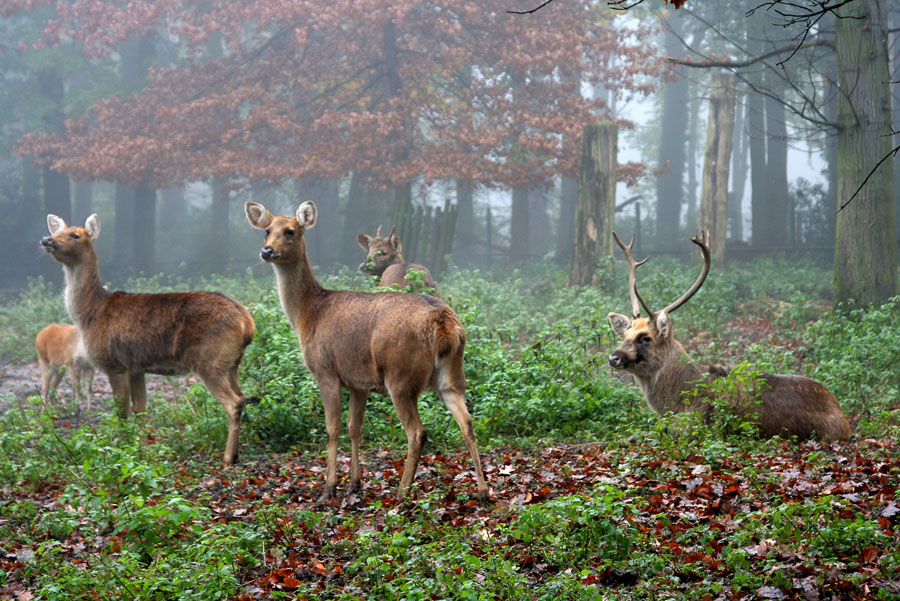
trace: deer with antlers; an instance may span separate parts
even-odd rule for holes
[[[608,363],[612,368],[629,372],[640,389],[648,405],[658,413],[696,411],[708,416],[712,406],[708,391],[701,386],[707,375],[691,360],[684,348],[674,337],[670,314],[690,300],[702,286],[709,272],[711,262],[709,231],[705,231],[690,239],[699,248],[703,257],[703,267],[696,281],[681,297],[658,312],[651,309],[638,292],[636,284],[636,269],[648,260],[636,261],[632,253],[634,238],[626,246],[614,232],[614,239],[622,249],[629,267],[629,286],[633,318],[615,312],[608,315],[610,326],[624,342],[609,356]],[[767,437],[782,435],[805,439],[814,435],[827,440],[843,439],[850,435],[850,425],[833,394],[822,384],[803,376],[761,373],[749,392],[755,402],[748,403],[737,400],[735,408],[739,412],[755,414],[760,433]],[[728,372],[715,367],[708,377],[720,377]],[[649,317],[640,318],[642,306]]]
[[[429,270],[422,265],[414,263],[407,263],[402,256],[402,243],[396,232],[396,226],[392,227],[391,231],[385,239],[381,237],[382,228],[380,225],[374,237],[364,234],[358,234],[358,245],[367,252],[366,260],[358,266],[359,271],[374,276],[380,276],[380,286],[387,287],[397,284],[401,287],[406,286],[406,276],[408,271],[419,271],[424,272],[423,282],[428,287],[432,288],[438,294],[436,285]]]
[[[474,465],[478,498],[486,498],[489,493],[481,465],[471,418],[466,406],[463,355],[466,338],[462,323],[449,305],[437,298],[396,292],[374,293],[329,290],[322,287],[312,273],[303,234],[317,223],[317,210],[312,200],[301,204],[294,216],[273,216],[261,203],[247,202],[244,210],[251,225],[266,232],[265,241],[259,256],[273,266],[282,307],[298,337],[304,362],[318,384],[324,407],[328,444],[326,483],[319,502],[324,502],[335,494],[337,483],[337,447],[342,408],[342,389],[349,389],[350,399],[347,425],[351,440],[350,488],[355,491],[361,487],[359,449],[362,424],[369,391],[389,395],[408,438],[408,450],[398,495],[403,498],[413,481],[426,436],[418,411],[418,398],[425,389],[435,389],[459,426]]]

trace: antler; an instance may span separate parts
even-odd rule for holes
[[[642,305],[649,315],[653,316],[653,313],[642,299],[637,291],[636,284],[636,268],[644,263],[650,258],[648,257],[639,262],[635,261],[632,253],[632,249],[635,241],[635,236],[633,235],[630,243],[626,246],[621,240],[615,232],[613,232],[614,239],[621,248],[629,266],[629,288],[632,307],[632,313],[634,320],[640,316],[640,306]]]
[[[379,226],[376,233],[376,238],[380,238],[382,229],[382,225],[379,225]]]
[[[391,232],[389,233],[388,238],[391,238],[394,234],[396,230],[396,226],[395,224],[392,228]]]
[[[662,310],[667,313],[671,313],[686,303],[700,288],[704,282],[709,272],[711,264],[711,255],[709,241],[709,230],[703,230],[691,238],[691,241],[699,247],[702,253],[704,263],[700,274],[697,279],[688,291],[684,293],[681,297]],[[651,314],[651,318],[655,320],[656,315]]]

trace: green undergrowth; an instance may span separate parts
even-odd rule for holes
[[[226,479],[243,482],[236,493],[217,469],[228,431],[224,411],[201,384],[177,388],[178,394],[151,396],[146,422],[120,422],[105,411],[77,417],[72,404],[46,410],[33,398],[25,402],[5,395],[0,408],[0,549],[7,571],[0,571],[0,591],[18,585],[42,599],[114,598],[141,599],[311,598],[456,599],[746,598],[790,593],[800,586],[841,594],[834,570],[853,574],[861,588],[873,563],[896,574],[900,552],[885,532],[894,519],[889,504],[898,502],[894,456],[876,457],[866,469],[878,475],[878,494],[852,487],[829,489],[808,497],[782,490],[791,477],[764,464],[794,462],[816,487],[840,477],[835,451],[857,460],[863,454],[758,438],[746,416],[717,412],[714,420],[653,415],[637,389],[616,379],[605,360],[618,343],[606,320],[608,311],[629,313],[626,275],[620,266],[601,265],[597,287],[566,288],[564,273],[547,263],[517,271],[451,270],[438,284],[466,327],[467,399],[481,450],[500,455],[506,447],[533,454],[555,445],[597,443],[609,456],[600,481],[582,486],[570,467],[547,464],[528,476],[519,489],[495,490],[497,502],[483,517],[451,475],[415,492],[409,505],[392,506],[383,494],[360,498],[355,510],[296,504],[321,486],[319,467],[300,476],[279,461],[321,461],[326,437],[318,388],[303,364],[296,337],[282,313],[272,278],[237,277],[188,282],[156,277],[126,282],[122,288],[134,291],[217,289],[247,304],[257,323],[256,335],[241,366],[242,387],[261,402],[247,407],[241,430],[241,456],[246,466],[267,466],[267,477],[254,476],[251,467],[231,468]],[[833,390],[856,427],[855,440],[892,438],[899,434],[900,377],[893,342],[900,337],[900,298],[876,309],[831,312],[826,271],[765,260],[713,273],[701,291],[675,316],[676,334],[697,357],[739,364],[732,375],[710,385],[718,398],[736,394],[762,370],[809,374]],[[47,323],[66,320],[60,291],[38,279],[17,297],[5,300],[0,318],[0,354],[8,361],[31,361],[34,334]],[[363,429],[365,452],[388,449],[394,458],[402,458],[407,440],[389,398],[371,395]],[[641,291],[655,308],[679,296],[697,276],[697,265],[656,259],[641,269]],[[448,457],[464,453],[459,429],[438,397],[426,392],[418,406],[429,437],[425,452]],[[713,492],[731,513],[718,527],[690,512],[713,501],[696,492],[711,472],[724,483]],[[729,329],[743,315],[764,321],[781,343]],[[372,280],[347,271],[321,280],[331,288],[369,289]],[[383,489],[393,467],[387,459],[368,484]],[[487,474],[493,485],[520,469],[514,462]],[[339,441],[342,457],[350,451],[346,432]],[[276,495],[265,487],[294,482]],[[889,587],[877,598],[900,599]]]

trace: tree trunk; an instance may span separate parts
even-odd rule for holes
[[[367,193],[366,189],[359,174],[354,173],[351,177],[350,187],[344,213],[343,227],[340,241],[341,255],[341,262],[345,265],[358,265],[361,261],[361,251],[357,243],[357,235],[365,232],[368,224]]]
[[[133,228],[134,259],[133,264],[135,269],[147,275],[152,275],[156,271],[155,254],[156,224],[156,191],[144,182],[135,188],[135,198]]]
[[[337,262],[341,229],[339,214],[339,180],[312,177],[299,182],[300,192],[299,196],[301,201],[310,200],[315,201],[318,211],[318,218],[316,227],[306,234],[308,251],[312,262],[320,268],[330,271]]]
[[[133,235],[132,227],[134,223],[135,205],[135,190],[130,186],[116,182],[114,196],[114,206],[115,210],[114,221],[114,244],[113,255],[116,268],[122,270],[127,270],[133,258]]]
[[[528,188],[514,187],[512,191],[512,202],[510,233],[510,244],[511,258],[513,262],[522,262],[526,260],[529,250],[530,195]]]
[[[38,72],[37,77],[39,91],[50,107],[43,115],[43,125],[47,131],[56,133],[62,132],[64,125],[63,105],[65,92],[63,79],[57,67],[49,67]],[[71,197],[70,184],[68,176],[53,169],[49,165],[42,168],[45,212],[55,214],[68,223],[72,224]]]
[[[474,206],[474,184],[469,180],[461,178],[456,178],[456,188],[457,218],[454,241],[454,248],[459,250],[462,256],[456,259],[458,264],[472,263],[472,254],[476,238],[475,229]]]
[[[736,107],[734,131],[734,146],[732,158],[732,191],[729,201],[728,209],[731,237],[735,241],[743,241],[743,199],[748,169],[748,140],[745,135],[744,118],[745,110],[744,103],[738,100],[736,95]]]
[[[886,4],[873,0],[857,0],[841,8],[841,18],[836,20],[836,48],[839,88],[851,92],[838,96],[838,121],[841,128],[838,135],[838,201],[847,206],[838,213],[834,274],[834,302],[863,306],[882,303],[898,293],[898,248],[894,205],[893,172],[889,165],[883,165],[874,172],[851,203],[846,204],[876,163],[890,152],[891,111],[888,63]]]
[[[85,220],[92,213],[93,207],[93,186],[91,182],[75,182],[75,213],[74,218],[76,222]]]
[[[687,181],[688,203],[686,215],[686,223],[691,224],[698,223],[697,211],[698,205],[697,160],[697,149],[699,138],[699,116],[700,100],[694,97],[690,101],[690,107],[689,116],[690,122],[688,138],[687,155]]]
[[[561,265],[571,264],[574,238],[575,234],[575,219],[578,191],[578,181],[573,178],[562,176],[560,183],[560,212],[557,236],[556,257],[556,262]]]
[[[207,269],[202,269],[203,272],[222,273],[226,271],[229,263],[229,243],[230,239],[229,228],[229,193],[221,178],[213,177],[211,183],[211,212],[209,242],[205,251],[201,256],[205,256]]]
[[[734,127],[735,85],[733,75],[726,73],[717,73],[712,76],[708,128],[701,196],[699,222],[700,228],[710,232],[710,247],[713,263],[719,268],[724,267],[727,220],[728,179],[732,148],[732,139]]]
[[[748,111],[747,120],[750,140],[749,145],[751,181],[751,226],[752,244],[755,248],[764,246],[766,238],[765,223],[767,184],[766,146],[766,137],[764,111],[764,98],[756,92],[749,92],[747,101]]]
[[[657,177],[656,187],[657,205],[656,235],[658,244],[663,248],[672,248],[677,245],[680,232],[680,216],[683,200],[686,130],[688,114],[688,80],[682,76],[673,82],[668,82],[664,85],[662,115],[661,135],[657,168],[665,171]],[[666,26],[664,36],[665,53],[670,57],[679,58],[685,55],[681,39],[682,17],[680,11],[674,11],[665,20]]]
[[[580,165],[575,240],[572,263],[567,285],[591,285],[595,280],[598,254],[612,255],[617,163],[617,126],[611,122],[586,127],[582,134],[582,148]]]
[[[790,238],[788,230],[789,214],[789,194],[787,176],[787,142],[785,106],[778,100],[769,96],[765,99],[766,107],[767,153],[767,206],[764,218],[765,228],[764,232],[766,245],[773,247],[787,246]],[[775,84],[769,87],[776,96],[784,92],[782,87]]]

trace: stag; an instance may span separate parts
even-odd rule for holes
[[[247,309],[237,302],[218,293],[202,292],[135,294],[118,291],[110,293],[103,287],[94,243],[100,233],[100,221],[96,214],[89,216],[84,227],[68,226],[60,217],[50,214],[47,219],[51,236],[42,237],[41,244],[52,257],[63,265],[66,285],[65,296],[67,311],[78,328],[85,351],[91,362],[106,373],[111,385],[120,419],[127,418],[130,398],[134,414],[146,412],[145,373],[172,374],[191,371],[197,374],[212,394],[222,405],[229,417],[229,427],[224,456],[225,466],[234,463],[238,456],[238,436],[243,406],[255,399],[245,399],[238,381],[238,368],[246,348],[253,339],[255,324]]]
[[[708,377],[719,377],[727,372],[715,367],[708,376],[690,358],[684,348],[674,337],[670,314],[690,300],[702,286],[709,272],[711,261],[708,232],[704,231],[690,239],[699,248],[703,257],[703,266],[700,274],[693,284],[681,297],[658,312],[651,309],[638,292],[636,284],[636,269],[648,260],[636,261],[632,253],[634,237],[627,246],[614,232],[615,240],[622,249],[629,267],[629,286],[633,318],[611,312],[608,317],[611,327],[622,340],[622,345],[609,356],[608,363],[612,368],[630,373],[649,406],[658,413],[696,411],[708,417],[713,406],[707,389],[700,385]],[[849,437],[850,425],[833,394],[822,384],[803,376],[761,373],[749,393],[754,402],[748,403],[741,399],[735,400],[735,408],[739,413],[753,414],[761,434],[767,437],[782,435],[805,439],[815,435],[827,441]],[[649,317],[640,317],[642,306]]]
[[[358,234],[358,243],[363,250],[367,252],[366,260],[358,266],[359,271],[374,276],[380,276],[380,286],[387,287],[397,284],[401,287],[406,286],[406,276],[409,271],[419,271],[424,272],[423,283],[437,292],[437,287],[428,269],[422,265],[414,263],[407,263],[402,255],[402,243],[399,237],[395,232],[396,225],[385,239],[381,237],[382,228],[380,225],[374,237],[364,234]]]
[[[312,200],[300,204],[295,216],[274,216],[260,203],[246,202],[245,211],[250,225],[267,233],[260,257],[273,266],[282,307],[298,337],[304,363],[318,384],[324,407],[328,444],[326,480],[320,503],[334,496],[337,484],[337,448],[342,406],[342,389],[348,389],[350,398],[348,426],[352,447],[350,474],[351,491],[360,489],[359,441],[369,391],[389,395],[407,435],[408,451],[397,497],[404,497],[412,483],[426,436],[418,411],[418,398],[427,387],[436,391],[458,424],[474,465],[479,499],[487,498],[488,490],[477,449],[472,420],[466,406],[463,358],[466,334],[455,312],[438,298],[396,292],[370,293],[324,289],[315,278],[307,255],[304,233],[316,225],[317,211]]]

